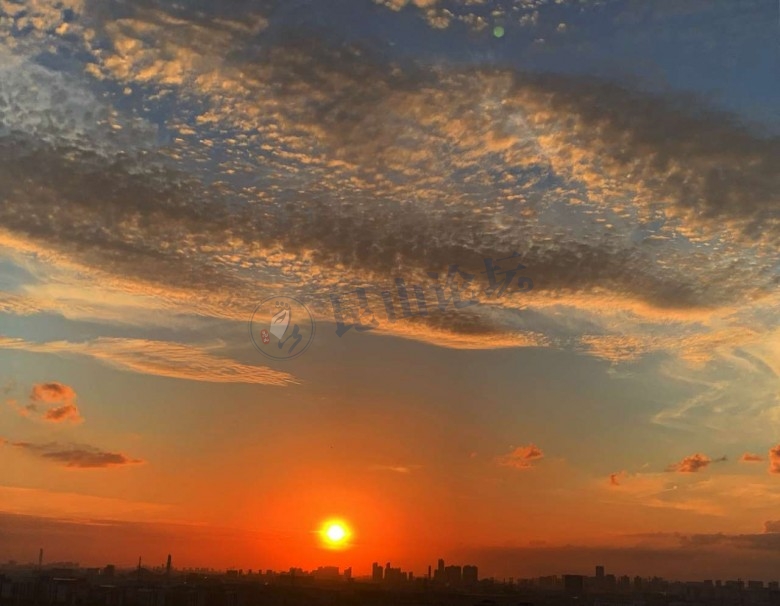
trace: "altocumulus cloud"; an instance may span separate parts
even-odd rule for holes
[[[757,305],[772,306],[774,254],[780,231],[777,217],[780,145],[776,138],[757,138],[728,116],[665,95],[652,95],[593,79],[525,74],[506,69],[400,64],[358,47],[333,44],[308,32],[266,37],[273,3],[246,1],[237,6],[214,2],[200,14],[183,5],[150,1],[97,10],[90,1],[67,3],[72,18],[31,0],[10,12],[0,29],[10,41],[14,31],[28,31],[22,42],[14,39],[0,87],[5,103],[0,120],[7,130],[0,140],[0,218],[6,232],[78,262],[95,276],[123,277],[138,294],[188,292],[204,310],[245,321],[245,301],[254,299],[259,289],[284,282],[292,294],[311,298],[315,315],[331,315],[326,293],[371,281],[390,287],[398,274],[415,281],[454,262],[479,272],[482,257],[502,258],[517,250],[535,280],[533,296],[481,303],[461,313],[387,325],[388,332],[449,347],[580,346],[580,352],[612,360],[631,361],[651,352],[694,351],[696,360],[762,341],[761,320],[749,321]],[[162,142],[155,129],[152,110],[121,111],[93,91],[100,81],[177,99],[180,110],[168,118],[178,137]],[[29,60],[36,44],[90,58],[73,77],[65,77]],[[439,25],[446,14],[436,2],[412,2]],[[736,311],[753,332],[722,331]],[[482,18],[470,8],[451,17],[475,28]],[[219,182],[199,168],[220,155]],[[263,175],[254,186],[231,175]],[[35,310],[37,301],[14,300],[19,309]],[[564,223],[579,227],[563,233],[549,226]],[[723,346],[706,347],[715,331]],[[573,312],[561,322],[561,307]]]

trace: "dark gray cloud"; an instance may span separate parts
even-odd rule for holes
[[[11,446],[38,457],[70,468],[89,469],[113,467],[141,463],[141,460],[131,458],[124,454],[106,451],[96,447],[83,445],[65,445],[54,443],[35,444],[28,442],[18,441],[20,442],[6,442]]]

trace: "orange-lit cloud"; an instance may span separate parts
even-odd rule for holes
[[[765,459],[760,455],[748,452],[746,452],[741,455],[740,460],[742,462],[760,462]]]
[[[57,341],[36,343],[18,339],[0,337],[0,349],[11,349],[68,356],[79,355],[90,357],[115,368],[139,373],[198,381],[221,383],[244,383],[283,386],[295,383],[294,377],[288,373],[261,366],[255,366],[241,363],[226,357],[215,356],[211,352],[222,347],[219,343],[203,346],[139,339],[100,338],[92,341],[80,342]]]
[[[621,486],[621,479],[627,476],[627,472],[623,471],[610,474],[609,479],[609,484],[612,486]]]
[[[58,382],[52,382],[33,385],[30,397],[31,404],[34,406],[39,403],[52,404],[58,404],[57,406],[48,409],[43,412],[43,419],[54,423],[69,421],[75,423],[83,421],[76,403],[76,393],[71,387]]]
[[[500,465],[510,467],[517,469],[529,469],[533,467],[536,462],[544,457],[544,455],[540,448],[533,444],[529,444],[524,446],[519,446],[507,454],[497,457],[496,462]]]
[[[769,461],[769,472],[773,474],[780,474],[780,444],[779,444],[769,449],[768,457]]]
[[[23,406],[18,403],[16,399],[10,399],[6,401],[20,416],[38,419],[54,423],[68,422],[75,423],[84,422],[76,402],[76,394],[72,387],[58,382],[49,382],[34,385],[29,396],[29,402]]]
[[[685,457],[677,463],[672,464],[667,467],[667,471],[674,471],[682,473],[694,473],[709,466],[710,464],[720,462],[727,461],[725,456],[718,459],[712,459],[706,455],[699,453],[695,453],[695,454]]]

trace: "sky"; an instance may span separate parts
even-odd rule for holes
[[[96,565],[162,564],[171,552],[175,566],[263,568],[351,566],[358,576],[379,560],[421,573],[438,558],[479,565],[482,576],[588,573],[598,563],[614,572],[688,579],[728,577],[776,579],[780,558],[780,69],[778,5],[768,0],[325,0],[179,0],[0,0],[0,536],[0,561],[66,560]],[[285,318],[305,336],[294,357],[278,347],[273,318]],[[352,534],[341,550],[328,549],[317,531],[329,519],[342,519]]]

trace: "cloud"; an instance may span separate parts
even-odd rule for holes
[[[672,464],[667,467],[667,471],[673,471],[683,473],[694,473],[709,466],[710,464],[714,463],[723,462],[727,460],[725,456],[714,460],[703,454],[699,453],[695,453],[695,454],[685,457],[679,462]]]
[[[614,473],[610,474],[609,478],[609,482],[610,486],[621,486],[621,480],[625,477],[627,477],[627,471],[621,471]]]
[[[764,460],[761,455],[755,454],[748,452],[744,452],[740,458],[740,462],[759,462]]]
[[[36,343],[14,338],[0,337],[0,349],[9,349],[66,356],[75,355],[87,356],[116,369],[144,374],[204,382],[261,384],[285,386],[296,382],[292,375],[266,367],[244,364],[229,358],[215,356],[210,352],[223,346],[219,343],[202,346],[140,339],[101,338],[91,341],[78,342],[58,341]]]
[[[496,462],[500,465],[510,467],[517,469],[531,469],[537,461],[544,457],[543,451],[533,444],[529,444],[525,446],[520,446],[516,448],[509,453],[496,458]]]
[[[79,422],[83,420],[75,404],[65,404],[65,405],[50,409],[45,412],[44,417],[45,420],[53,422],[61,422],[66,421]]]
[[[31,390],[30,399],[33,402],[43,402],[47,404],[69,402],[76,399],[76,393],[71,387],[58,382],[45,383],[35,384]]]
[[[411,473],[413,469],[419,467],[415,465],[410,466],[406,465],[376,465],[371,468],[379,471],[387,471],[399,474],[407,474]]]
[[[71,387],[57,382],[34,384],[30,396],[30,403],[34,405],[41,402],[48,404],[60,404],[43,412],[43,420],[57,423],[67,421],[78,423],[84,421],[75,402],[76,398],[76,393]]]
[[[83,73],[64,75],[20,57],[6,63],[3,122],[9,129],[0,139],[0,218],[6,232],[79,265],[89,282],[114,286],[199,313],[245,321],[250,300],[281,288],[310,302],[317,318],[333,319],[328,295],[371,283],[381,316],[381,294],[400,275],[415,284],[455,263],[483,277],[485,258],[499,259],[517,251],[535,285],[532,293],[496,300],[480,294],[480,304],[458,314],[432,313],[414,322],[383,322],[383,332],[452,348],[565,347],[613,361],[630,362],[659,351],[698,364],[709,363],[714,349],[729,350],[766,338],[752,312],[776,285],[772,270],[779,228],[772,211],[777,200],[777,140],[753,136],[733,118],[672,95],[653,95],[605,81],[560,75],[532,75],[506,69],[397,63],[362,46],[336,45],[310,32],[259,35],[273,26],[266,3],[213,4],[198,14],[182,4],[132,3],[119,10],[90,11],[75,2],[68,37],[49,34],[63,26],[61,13],[36,4],[9,21],[40,15],[22,25],[50,43],[77,45],[90,60]],[[52,309],[96,313],[95,306],[72,297],[65,301],[41,290],[0,298],[0,306],[26,313]],[[457,10],[422,1],[412,3],[432,24],[457,19],[471,24],[493,17],[479,9]],[[145,99],[174,98],[181,111],[169,115],[170,140],[153,126],[166,114],[165,103],[123,111],[137,89]],[[97,95],[95,77],[130,93],[128,99]],[[517,16],[534,23],[536,10],[519,4]],[[246,174],[259,175],[257,184],[246,184]]]
[[[780,473],[780,444],[779,444],[769,449],[768,457],[769,463],[769,473],[776,474]]]
[[[43,420],[48,422],[57,423],[63,422],[80,423],[84,420],[76,403],[76,393],[71,386],[56,382],[33,384],[29,397],[29,402],[23,406],[14,399],[10,399],[6,402],[21,416]]]
[[[88,469],[113,467],[141,463],[141,460],[131,458],[121,453],[105,451],[95,447],[82,445],[61,445],[56,443],[36,444],[28,442],[6,442],[10,445],[23,451],[48,461],[54,462],[63,466],[70,468]]]

